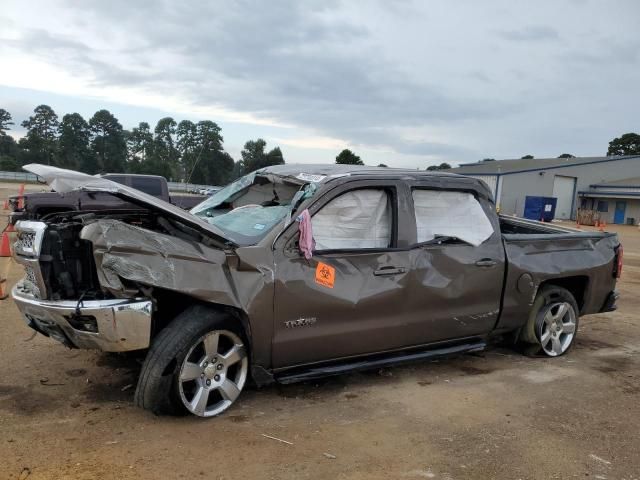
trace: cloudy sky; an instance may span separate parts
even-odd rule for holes
[[[264,137],[270,145],[280,144],[288,163],[332,162],[342,148],[352,148],[369,164],[423,168],[443,160],[454,164],[486,158],[511,158],[529,154],[541,157],[570,153],[577,155],[603,155],[611,138],[640,128],[640,1],[564,0],[527,2],[499,1],[299,1],[295,0],[175,2],[116,0],[57,1],[2,0],[0,15],[0,107],[10,111],[19,124],[40,103],[50,104],[60,115],[77,110],[87,118],[100,108],[110,109],[127,129],[144,120],[152,124],[167,114],[177,119],[212,119],[221,125],[227,150],[236,158],[246,139]]]

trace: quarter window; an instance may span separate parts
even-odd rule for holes
[[[312,228],[317,250],[350,249],[378,249],[391,247],[392,239],[392,212],[390,195],[385,189],[360,189],[347,192],[333,199],[318,211],[312,218]]]
[[[444,191],[421,189],[414,189],[412,193],[414,205],[417,230],[417,239],[418,243],[430,241],[440,236],[455,237],[464,242],[477,246],[489,238],[494,232],[493,226],[477,199],[471,193],[452,191]]]

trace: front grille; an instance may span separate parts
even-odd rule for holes
[[[38,287],[38,277],[33,267],[29,265],[25,265],[25,285],[30,292],[36,297],[40,297],[40,291]]]
[[[33,251],[36,237],[36,233],[32,231],[22,231],[18,233],[18,237],[14,248],[24,251]]]
[[[25,286],[36,297],[43,298],[46,294],[46,287],[43,279],[39,262],[40,251],[45,231],[47,227],[45,223],[32,221],[20,221],[16,223],[17,239],[14,245],[14,259],[25,267]]]

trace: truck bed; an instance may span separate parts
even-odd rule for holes
[[[507,261],[507,269],[504,290],[503,308],[498,325],[499,330],[509,330],[515,325],[522,324],[522,317],[527,315],[540,285],[550,283],[562,286],[573,292],[583,292],[576,296],[581,315],[597,313],[606,310],[611,295],[614,295],[616,259],[620,245],[616,233],[579,230],[562,226],[501,215],[499,219]]]

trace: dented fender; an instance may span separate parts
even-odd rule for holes
[[[148,230],[113,219],[102,219],[85,226],[80,233],[81,238],[91,242],[100,285],[119,299],[132,296],[131,287],[126,285],[123,280],[182,293],[188,296],[212,304],[232,307],[242,312],[248,321],[252,338],[258,340],[253,346],[253,356],[257,363],[268,364],[270,353],[270,342],[259,343],[263,339],[271,339],[273,307],[273,262],[270,250],[262,247],[244,247],[228,251],[209,247],[194,241],[190,241]]]

